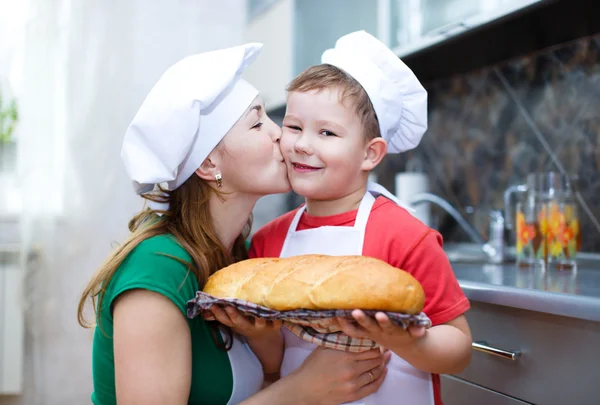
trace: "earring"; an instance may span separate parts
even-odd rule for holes
[[[220,173],[217,173],[215,176],[216,182],[218,187],[221,187],[222,185],[222,177]]]

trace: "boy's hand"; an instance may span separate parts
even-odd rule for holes
[[[246,317],[233,307],[227,305],[224,310],[216,305],[212,305],[211,310],[217,321],[227,326],[231,327],[234,332],[249,338],[259,338],[270,334],[281,329],[282,321],[268,321],[264,319],[251,317]]]
[[[339,325],[342,331],[348,335],[355,338],[368,338],[375,341],[382,346],[390,348],[400,348],[404,346],[409,345],[424,337],[427,331],[424,327],[410,327],[406,330],[392,323],[388,316],[382,312],[377,312],[374,319],[369,317],[362,310],[353,310],[352,315],[359,325],[355,325],[346,319],[342,318],[338,318]]]

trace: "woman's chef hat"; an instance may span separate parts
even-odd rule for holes
[[[371,100],[378,119],[381,135],[388,143],[388,153],[400,153],[415,148],[419,143],[427,127],[427,93],[413,72],[387,47],[377,39],[364,31],[357,31],[341,37],[336,43],[335,48],[326,50],[322,56],[322,63],[333,65],[345,71],[360,83]]]
[[[147,96],[125,134],[121,155],[136,192],[142,194],[152,191],[156,184],[165,183],[168,190],[175,190],[190,177],[247,109],[258,94],[257,90],[239,77],[256,58],[262,48],[262,44],[250,43],[244,45],[188,56],[172,66],[163,74]]]

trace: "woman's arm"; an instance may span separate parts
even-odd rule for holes
[[[141,289],[126,292],[119,296],[114,303],[113,319],[114,323],[114,350],[116,397],[119,405],[156,404],[184,405],[188,403],[191,383],[191,337],[188,325],[180,310],[167,298],[157,293]]]

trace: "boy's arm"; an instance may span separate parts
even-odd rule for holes
[[[379,312],[375,319],[369,318],[361,311],[356,310],[353,314],[359,325],[355,326],[343,318],[339,320],[341,329],[347,334],[353,337],[371,339],[393,352],[419,370],[435,374],[452,374],[459,373],[467,367],[471,358],[471,334],[465,317],[462,315],[455,319],[444,324],[435,326],[427,330],[421,327],[412,327],[407,331],[393,324],[385,314]]]
[[[397,262],[390,260],[391,264],[412,274],[422,284],[425,294],[425,306],[423,311],[432,321],[432,328],[426,330],[422,328],[411,328],[407,331],[393,324],[385,314],[379,312],[374,319],[368,317],[361,311],[354,311],[353,315],[359,325],[355,326],[341,319],[340,324],[345,333],[355,337],[368,337],[394,352],[412,365],[420,370],[436,374],[456,373],[462,371],[470,363],[472,338],[468,324],[464,314],[470,307],[469,303],[458,283],[447,257],[443,250],[441,236],[436,232],[428,230],[417,243],[405,259]],[[391,245],[391,251],[400,250]]]
[[[422,337],[412,337],[407,345],[402,338],[391,341],[388,348],[394,352],[416,368],[428,372],[436,374],[455,374],[464,370],[470,364],[472,349],[472,342],[470,330],[465,316],[461,315],[453,320],[441,325],[435,326],[426,331]]]

